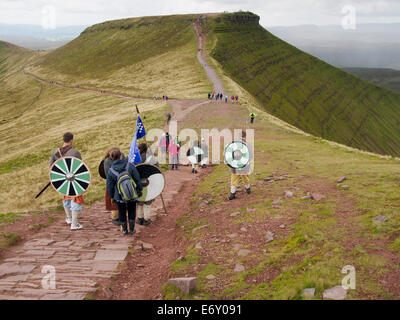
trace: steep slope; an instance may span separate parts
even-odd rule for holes
[[[400,93],[400,71],[392,69],[367,68],[345,68],[344,70],[360,78],[382,87]]]
[[[28,108],[39,94],[40,90],[40,86],[35,82],[25,77],[20,73],[23,66],[30,58],[34,56],[33,52],[5,42],[0,42],[0,124],[18,116]]]
[[[150,97],[154,94],[161,95],[165,94],[176,97],[196,97],[203,96],[210,86],[199,63],[196,58],[197,46],[197,38],[192,26],[194,19],[198,16],[192,15],[179,16],[149,17],[110,21],[87,28],[80,36],[64,46],[45,55],[32,66],[28,70],[47,79],[69,84],[76,84],[112,90],[133,95],[138,95]]]
[[[257,99],[267,111],[285,121],[309,133],[350,146],[374,152],[398,156],[400,152],[400,95],[375,86],[327,64],[314,57],[299,50],[274,36],[259,25],[259,17],[251,13],[235,13],[202,19],[203,30],[208,33],[209,45],[214,44],[211,52],[212,56],[222,67],[224,71]]]

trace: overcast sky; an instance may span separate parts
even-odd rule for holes
[[[108,20],[142,16],[187,13],[220,12],[227,11],[249,10],[261,16],[261,25],[266,26],[288,26],[304,24],[315,24],[320,25],[333,24],[340,25],[344,15],[342,11],[347,4],[355,8],[357,23],[369,23],[400,22],[400,0],[144,0],[14,0],[0,0],[0,23],[13,24],[29,24],[42,25],[44,21],[55,21],[57,26],[80,25],[90,25]],[[52,12],[55,12],[55,19],[52,18]]]

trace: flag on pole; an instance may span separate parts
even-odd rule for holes
[[[140,116],[141,115],[138,115],[137,122],[137,139],[141,139],[142,138],[146,135],[146,131],[145,130],[144,125]]]
[[[146,134],[144,126],[141,118],[139,114],[138,116],[136,130],[132,141],[131,144],[129,152],[129,162],[135,165],[141,162],[141,158],[140,153],[138,147],[137,140],[143,138]]]

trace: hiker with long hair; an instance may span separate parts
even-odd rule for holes
[[[150,200],[152,201],[142,202],[138,202],[137,205],[137,215],[138,219],[137,222],[139,225],[147,226],[151,224],[151,206],[154,201],[155,200]],[[158,167],[159,165],[158,161],[157,160],[154,156],[151,150],[146,143],[141,143],[138,148],[141,158],[141,163],[154,165]]]
[[[112,223],[117,226],[121,226],[121,223],[119,219],[118,208],[117,204],[112,202],[107,190],[107,186],[106,189],[105,200],[105,204],[106,210],[107,210],[111,212]],[[106,177],[108,173],[108,172],[112,165],[111,153],[114,151],[118,150],[118,148],[112,148],[108,150],[107,151],[103,157],[104,163],[104,171]],[[125,156],[122,152],[122,158],[125,159]]]
[[[107,174],[107,190],[110,197],[117,204],[119,213],[119,219],[121,222],[124,236],[128,234],[128,224],[129,221],[129,233],[134,236],[135,232],[136,206],[137,200],[141,195],[143,188],[139,173],[134,165],[130,163],[125,159],[123,159],[121,151],[117,148],[111,152],[110,157],[113,162]],[[128,221],[127,223],[127,212],[128,214]]]
[[[70,227],[71,230],[79,230],[84,227],[78,222],[78,217],[82,210],[82,205],[85,203],[82,195],[74,197],[75,196],[63,196],[63,204],[64,210],[66,214],[66,222]],[[49,162],[49,170],[54,163],[59,159],[63,157],[74,157],[82,160],[81,153],[72,147],[74,136],[72,133],[68,132],[63,135],[63,141],[64,143],[62,147],[53,151],[52,155]]]

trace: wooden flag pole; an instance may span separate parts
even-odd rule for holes
[[[163,197],[162,192],[160,195],[162,202],[164,211],[166,215],[168,214],[165,203]],[[136,110],[138,115],[140,115],[140,113],[137,104],[136,106]],[[145,136],[144,138],[143,138],[146,144],[147,144],[147,141]]]

